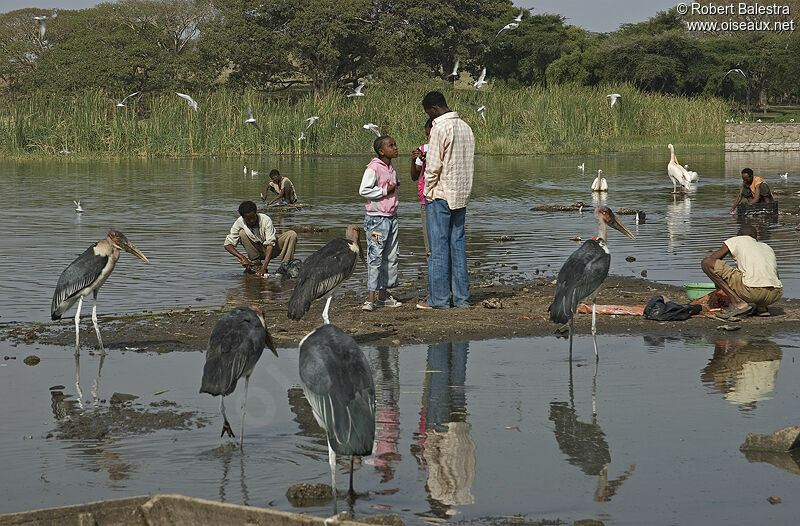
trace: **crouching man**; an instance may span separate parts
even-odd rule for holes
[[[297,237],[296,231],[289,230],[278,236],[271,220],[266,214],[258,213],[256,205],[253,201],[243,201],[238,208],[240,216],[233,224],[224,243],[225,249],[240,261],[246,272],[253,272],[260,276],[266,275],[269,263],[275,256],[275,251],[279,253],[277,257],[283,262],[291,260],[294,254]],[[240,242],[244,248],[246,256],[239,252],[236,247]]]

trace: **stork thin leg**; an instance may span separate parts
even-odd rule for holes
[[[76,341],[75,339],[76,345],[75,355],[79,355],[79,324],[81,308],[82,307],[83,295],[79,299],[76,314],[74,319],[75,321]]]
[[[325,324],[330,324],[328,313],[332,298],[332,295],[328,295],[326,302],[325,307],[322,314]]]
[[[330,445],[330,442],[328,438],[329,465],[331,472],[331,487],[334,504],[333,514],[335,515],[337,511],[336,499],[337,497],[335,480],[336,460],[336,454]]]
[[[240,448],[243,447],[244,428],[244,424],[246,408],[246,404],[247,394],[249,382],[249,376],[246,376],[245,379],[244,398],[241,409],[241,421],[240,444]]]
[[[599,359],[596,338],[596,302],[593,302],[592,311],[592,329],[591,329],[593,340],[594,347],[594,351],[596,356],[596,361],[600,360]]]
[[[573,333],[573,318],[570,318],[569,323],[569,356],[570,364],[572,361],[572,355]]]
[[[97,301],[95,297],[92,313],[92,319],[98,340],[100,348],[101,354],[105,354],[105,352],[99,328],[97,315],[96,310],[97,312]]]
[[[78,404],[81,409],[83,409],[82,396],[82,392],[80,386],[80,365],[79,363],[80,357],[79,353],[75,352],[76,372],[76,378],[75,382],[77,399]]]
[[[220,437],[224,436],[227,433],[230,437],[235,438],[235,436],[225,414],[224,400],[224,396],[220,396],[220,411],[224,419],[224,423],[222,431]]]
[[[353,455],[351,455],[350,462],[350,468],[349,485],[348,496],[351,501],[355,501],[356,494],[353,488],[353,478],[354,464],[354,460]]]

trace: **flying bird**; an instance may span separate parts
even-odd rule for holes
[[[588,299],[592,299],[592,333],[596,358],[599,359],[596,341],[596,296],[609,271],[611,258],[610,252],[607,246],[607,233],[606,224],[635,240],[634,235],[616,218],[611,209],[606,206],[595,207],[594,215],[598,222],[598,234],[596,238],[587,241],[571,254],[559,271],[553,302],[548,309],[551,321],[558,323],[569,323],[570,362],[572,358],[573,319],[580,302]]]
[[[335,238],[311,255],[304,261],[294,289],[288,305],[288,318],[299,321],[309,309],[312,302],[317,299],[327,297],[322,316],[325,323],[329,323],[328,311],[333,293],[352,273],[356,263],[359,258],[365,263],[365,255],[360,243],[361,231],[357,226],[352,224],[347,227],[346,238]]]
[[[125,101],[129,98],[137,95],[141,93],[141,91],[137,91],[128,95],[121,100],[117,100],[112,97],[111,100],[114,101],[116,106],[119,107],[125,107]]]
[[[147,263],[149,262],[142,252],[120,232],[111,229],[106,237],[91,246],[67,266],[58,279],[51,306],[51,320],[58,320],[74,303],[78,303],[77,311],[75,316],[76,346],[76,355],[79,354],[79,327],[80,313],[84,297],[93,292],[94,303],[92,314],[92,319],[102,354],[105,354],[96,314],[98,290],[105,282],[113,270],[120,255],[120,250],[132,253]]]
[[[519,13],[514,19],[514,21],[519,23],[520,22],[522,21],[523,14],[523,10],[521,7]]]
[[[254,117],[252,110],[250,106],[248,106],[248,118],[244,121],[246,124],[250,124],[256,129],[260,132],[260,128],[256,122],[256,120]]]
[[[176,92],[177,95],[182,98],[186,100],[189,106],[196,112],[198,111],[198,105],[196,101],[190,96],[189,95],[178,92]]]
[[[302,141],[306,140],[306,137],[304,131],[301,131],[299,138],[298,136],[298,141]]]
[[[79,200],[75,200],[72,202],[76,205],[75,212],[78,213],[83,213],[84,209],[81,206],[81,201]]]
[[[46,28],[46,21],[49,16],[43,15],[38,16],[34,16],[33,18],[38,21],[38,25],[40,40],[43,41],[45,36]]]
[[[241,376],[245,378],[244,399],[241,410],[240,448],[243,443],[247,393],[250,376],[263,351],[264,347],[268,347],[277,358],[277,352],[261,311],[245,307],[237,307],[224,315],[217,323],[213,329],[209,339],[200,392],[220,397],[220,409],[224,422],[220,438],[227,433],[230,437],[235,438],[229,422],[225,414],[224,397],[233,393]]]
[[[484,122],[485,124],[487,121],[485,116],[485,112],[486,108],[485,105],[477,107],[476,106],[476,110],[480,115]]]
[[[747,75],[746,74],[742,69],[738,68],[734,68],[727,71],[723,78],[727,76],[728,74],[733,73],[738,73],[742,75],[745,79],[747,79]]]
[[[620,94],[614,93],[615,94],[611,94],[607,95],[607,99],[608,97],[610,103],[610,107],[613,107],[617,102],[621,100],[622,96]]]
[[[377,126],[373,123],[368,123],[363,125],[363,128],[367,130],[371,131],[378,137],[382,136]]]
[[[318,116],[312,116],[310,117],[305,119],[308,123],[306,130],[310,128],[320,117]]]
[[[353,488],[353,456],[371,455],[375,436],[375,391],[373,375],[368,361],[354,339],[335,325],[327,324],[314,330],[299,343],[299,372],[302,388],[316,421],[326,432],[335,513],[336,485],[335,480],[336,456],[350,455],[350,481],[348,494],[352,499],[355,495]]]
[[[458,78],[458,70],[460,66],[460,60],[456,59],[453,69],[451,73],[448,77]]]
[[[484,67],[478,79],[473,85],[478,89],[483,85],[488,83],[485,81],[486,73],[486,68]]]
[[[668,175],[673,184],[673,194],[678,193],[677,186],[679,185],[684,189],[688,191],[690,183],[689,176],[684,167],[679,164],[676,158],[673,145],[668,143],[668,147],[671,153],[671,157],[667,167],[668,171]]]
[[[364,93],[362,93],[362,89],[363,89],[365,85],[364,82],[360,82],[356,88],[355,89],[348,87],[347,88],[349,92],[346,96],[349,98],[351,97],[355,97],[364,96]]]
[[[598,174],[591,186],[592,192],[604,192],[608,190],[608,185],[606,179],[602,177],[602,173],[603,173],[601,169],[598,169]]]
[[[504,26],[497,34],[494,39],[496,41],[504,32],[508,31],[513,30],[519,27],[519,23],[517,22],[511,22]]]

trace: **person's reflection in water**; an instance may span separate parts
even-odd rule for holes
[[[716,341],[713,356],[707,365],[701,372],[701,381],[724,395],[724,399],[739,406],[742,411],[754,410],[758,401],[770,399],[768,394],[774,390],[782,354],[781,346],[769,340],[750,341],[743,339],[732,340],[721,339]]]
[[[560,449],[568,458],[568,462],[579,467],[586,475],[598,477],[597,486],[594,496],[594,500],[600,502],[610,501],[619,488],[635,469],[635,465],[631,465],[620,477],[609,482],[607,472],[611,460],[610,449],[604,433],[597,420],[597,414],[595,408],[597,365],[596,363],[592,390],[593,410],[591,423],[582,422],[578,420],[574,402],[574,388],[571,367],[569,387],[570,403],[554,401],[550,403],[550,411],[549,418],[554,424],[554,433]]]
[[[373,456],[364,462],[372,464],[381,474],[381,483],[385,483],[393,479],[395,466],[401,459],[398,448],[400,429],[398,401],[400,392],[399,377],[399,353],[397,348],[379,347],[375,350],[368,353],[369,362],[375,376],[376,394],[376,428],[375,443],[373,447]]]
[[[447,518],[456,510],[450,510],[450,506],[471,504],[475,501],[471,488],[475,478],[476,456],[476,446],[470,435],[471,425],[467,422],[466,397],[464,390],[468,349],[468,342],[431,344],[428,349],[426,373],[420,415],[418,442],[410,449],[419,463],[428,467],[427,489],[432,512],[438,517]]]

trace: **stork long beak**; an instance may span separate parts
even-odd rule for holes
[[[626,235],[633,240],[637,239],[635,237],[623,223],[618,220],[616,216],[612,216],[607,223],[609,227],[610,226]]]
[[[149,264],[149,260],[134,244],[126,239],[126,240],[120,242],[120,248],[136,256],[145,262]]]

